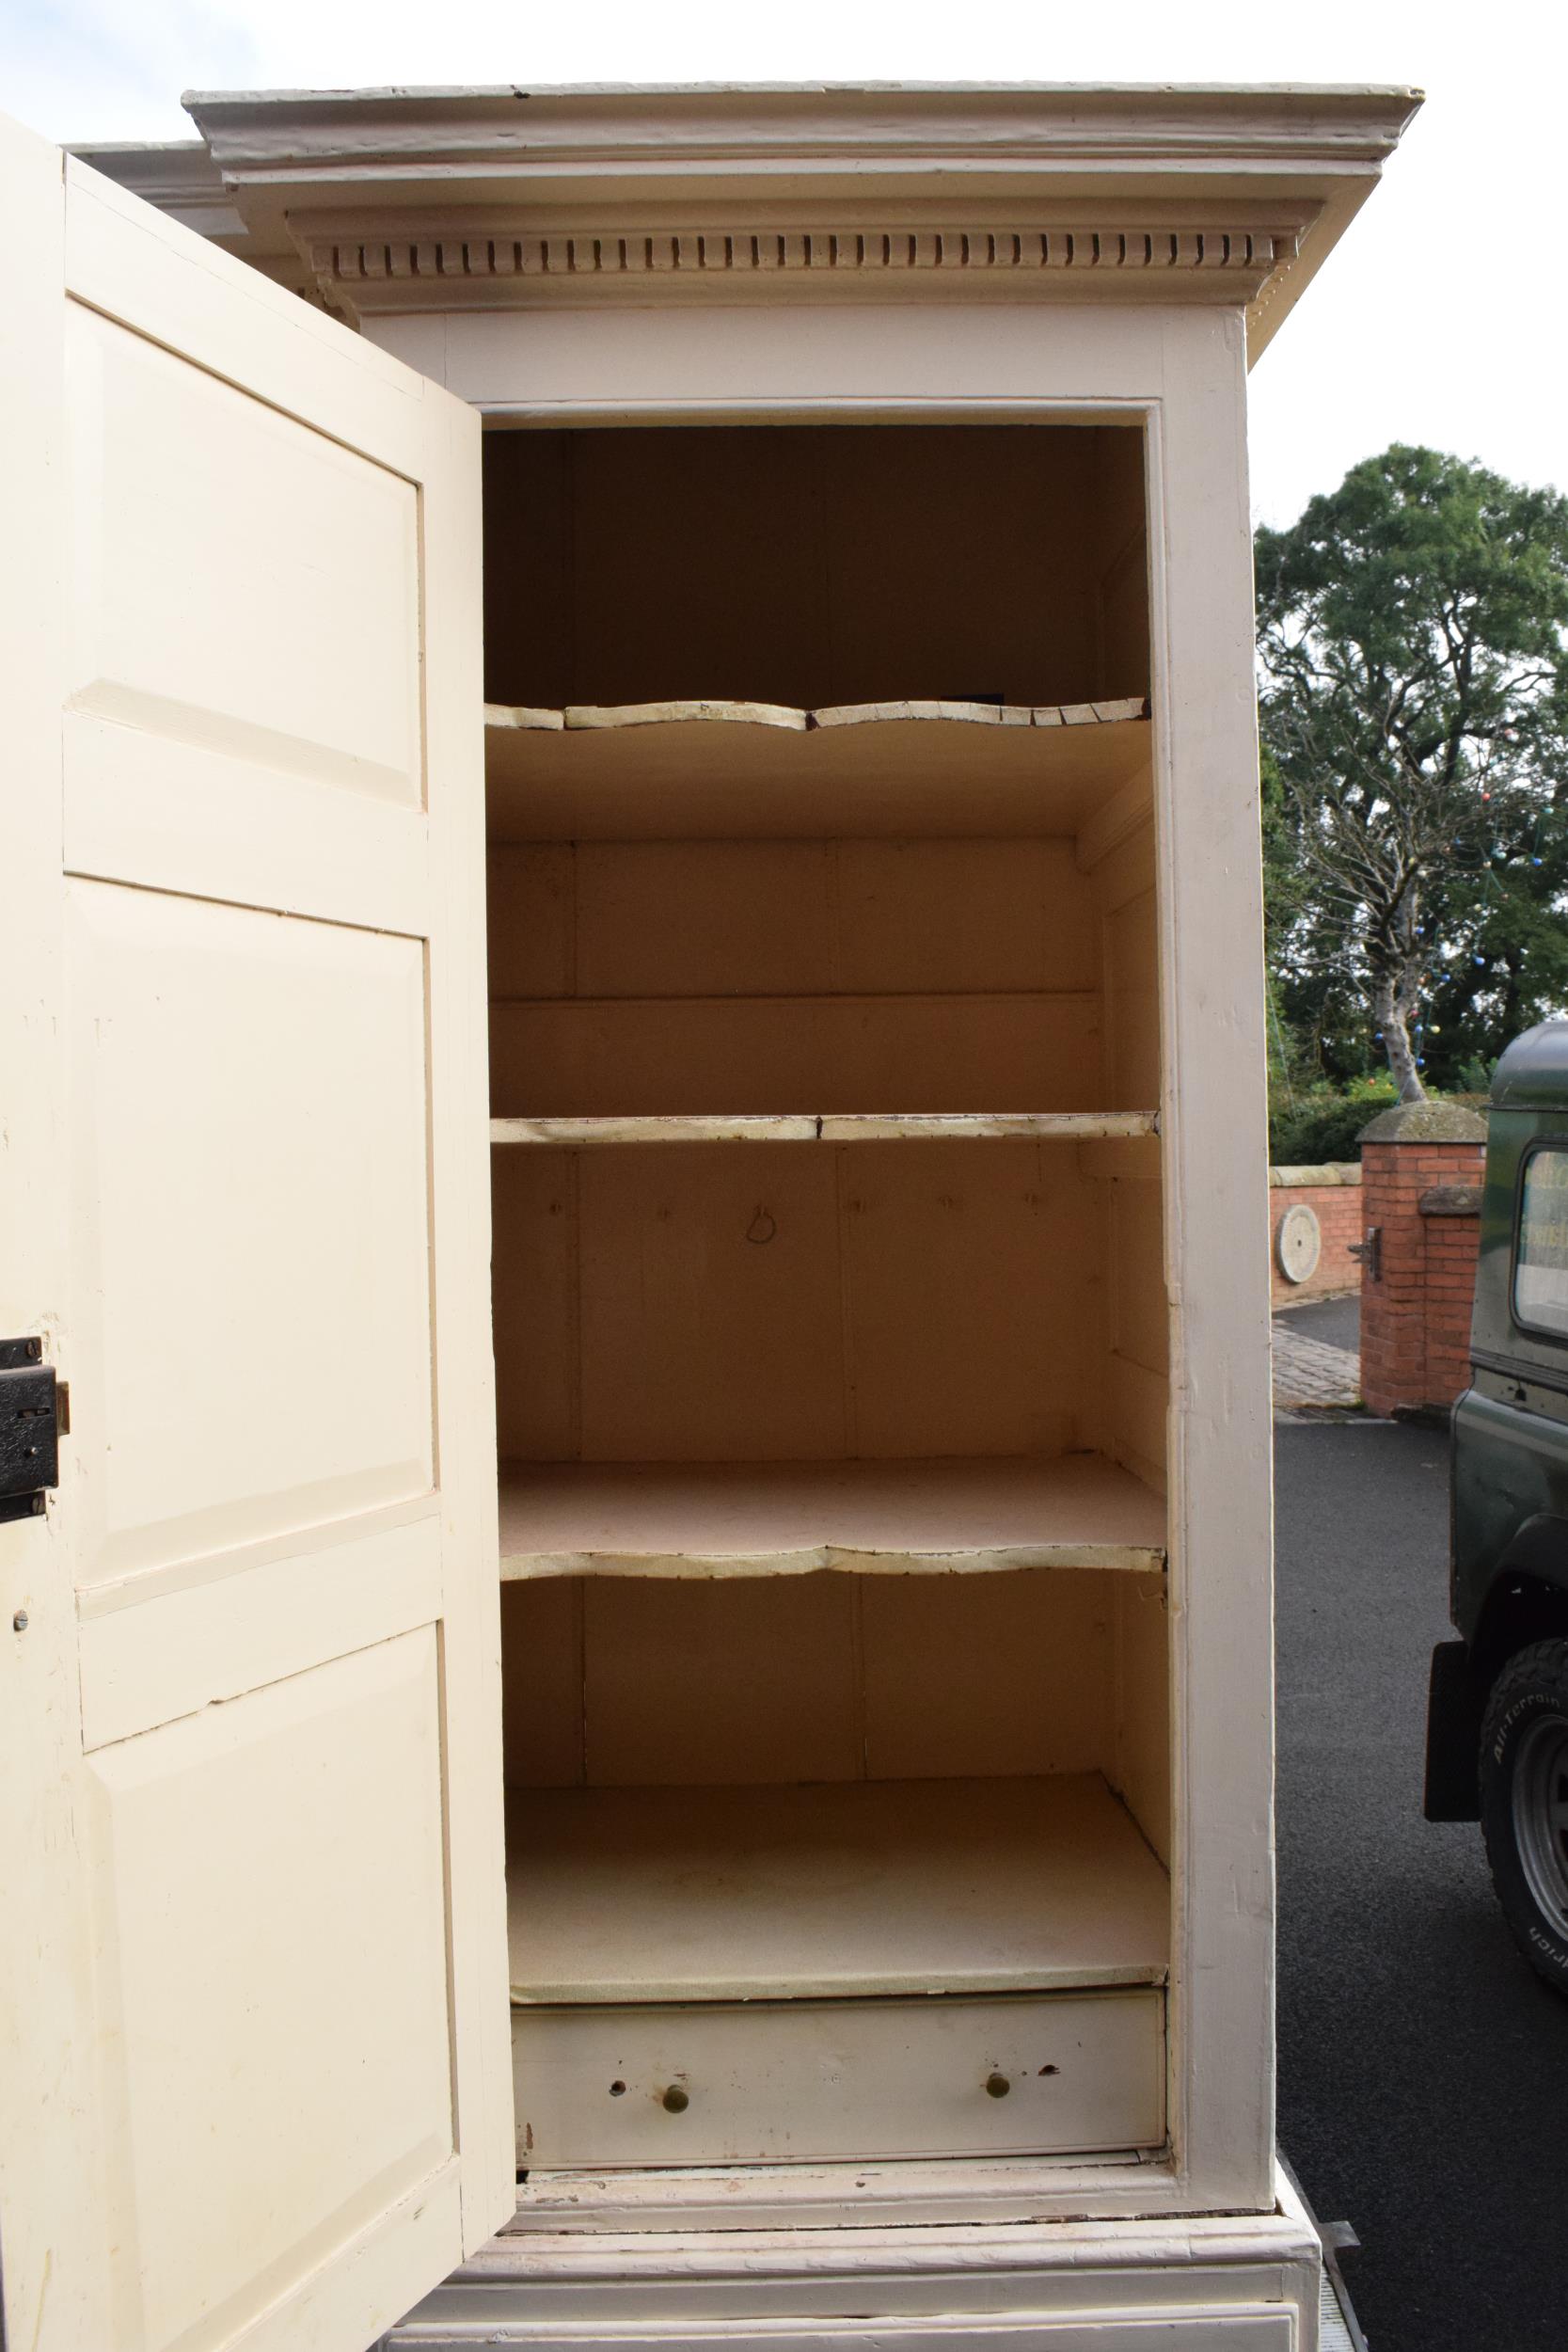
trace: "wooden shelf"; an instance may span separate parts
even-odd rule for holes
[[[1168,1878],[1127,1812],[1098,1774],[1061,1777],[701,1788],[578,1788],[511,1792],[508,1816],[508,1886],[512,1998],[515,2004],[665,2002],[1016,1992],[1161,1984],[1168,1968]]]
[[[554,711],[486,707],[488,830],[499,841],[789,838],[1085,834],[1121,799],[1130,821],[1146,803],[1151,732],[1141,699],[1072,706],[1014,707],[937,702],[861,705],[814,712],[745,703],[690,702]]]
[[[573,1149],[595,1146],[821,1141],[832,1144],[898,1140],[1127,1140],[1153,1136],[1158,1129],[1154,1112],[1096,1113],[869,1114],[499,1118],[491,1120],[490,1138],[494,1145],[531,1145]]]
[[[1099,1454],[1077,1454],[1044,1462],[1005,1458],[742,1464],[504,1464],[500,1493],[501,1576],[515,1578],[596,1574],[702,1578],[809,1573],[828,1569],[883,1574],[958,1573],[1071,1567],[1151,1572],[1164,1565],[1165,1518],[1163,1499],[1130,1472]]]

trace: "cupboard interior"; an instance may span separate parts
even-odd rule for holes
[[[594,1577],[512,1581],[502,1591],[508,1803],[527,1857],[514,1885],[514,1998],[521,2002],[1018,1990],[1164,1979],[1169,1805],[1164,1594],[1160,1573],[1038,1570],[959,1576],[817,1574],[707,1580]],[[703,1872],[718,1868],[738,1899],[721,1924],[701,1899]],[[1041,1845],[1051,1847],[1059,1877],[1040,1867]]]
[[[863,428],[497,434],[486,444],[487,690],[491,699],[490,973],[495,1308],[515,2040],[566,2065],[590,2010],[592,2056],[670,2044],[671,2017],[779,2019],[778,2003],[929,1997],[962,2002],[1118,1993],[1157,2001],[1169,1956],[1169,1646],[1164,1581],[1166,1372],[1156,910],[1147,722],[1004,726],[994,710],[1147,691],[1140,437],[1121,428]],[[1104,2100],[879,2124],[863,2081],[849,2113],[784,2136],[731,2119],[682,2142],[649,2137],[647,2099],[600,2100],[595,2124],[520,2122],[519,2163],[619,2164],[788,2156],[1154,2144],[1158,2094],[1120,2102]],[[967,717],[866,716],[851,727],[759,724],[721,706],[741,696],[809,709],[899,697],[974,704]],[[791,1133],[666,1141],[659,1120],[789,1117]],[[689,699],[706,710],[575,726],[574,707]],[[871,1112],[891,1127],[850,1141],[821,1122]],[[968,2009],[943,2010],[969,2068]]]
[[[501,431],[487,437],[484,472],[486,700],[505,706],[616,705],[712,696],[813,707],[907,698],[1052,705],[1148,693],[1142,433],[1128,426],[881,425]]]

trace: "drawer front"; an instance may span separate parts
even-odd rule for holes
[[[514,2010],[512,2018],[519,2166],[546,2169],[1070,2153],[1156,2148],[1164,2140],[1164,1994],[1142,1990],[1008,1997]]]

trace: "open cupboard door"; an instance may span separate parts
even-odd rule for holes
[[[0,2242],[8,2344],[50,2352],[358,2352],[502,2220],[513,2201],[487,1279],[478,420],[469,410],[271,283],[43,144],[6,126],[0,154],[11,256],[1,373],[7,527],[0,600],[7,746],[0,879],[0,1338],[32,1341],[71,1391],[56,1488],[0,1529]]]

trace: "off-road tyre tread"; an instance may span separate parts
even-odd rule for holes
[[[1539,1908],[1529,1889],[1513,1833],[1512,1766],[1521,1734],[1534,1716],[1546,1711],[1568,1718],[1568,1640],[1555,1639],[1533,1644],[1511,1658],[1492,1686],[1483,1713],[1480,1755],[1481,1820],[1493,1883],[1504,1917],[1525,1959],[1544,1980],[1568,1996],[1568,1945]]]

